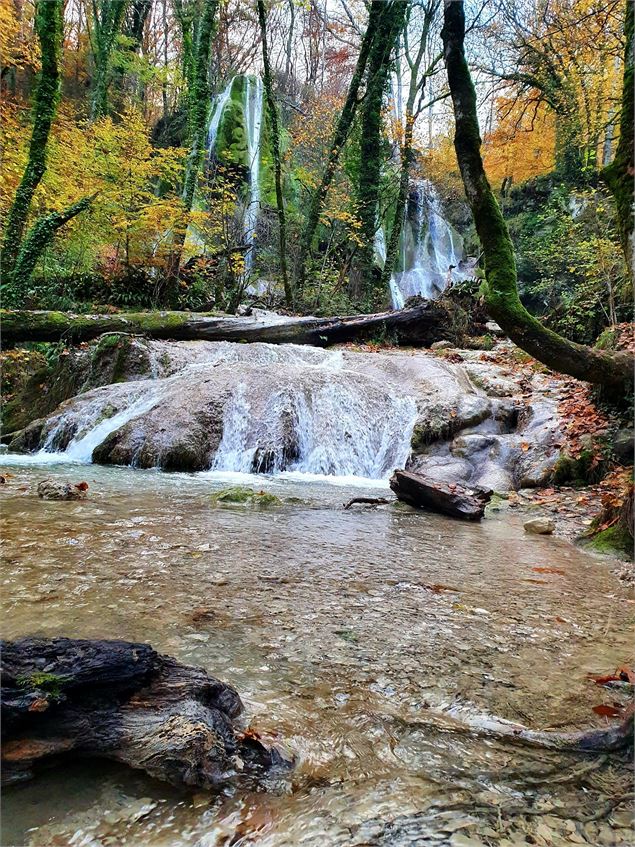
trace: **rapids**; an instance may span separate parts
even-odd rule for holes
[[[246,704],[246,723],[296,755],[296,770],[258,787],[237,781],[218,796],[175,790],[108,763],[79,763],[3,792],[2,845],[120,847],[246,847],[325,847],[439,845],[444,847],[631,843],[626,812],[619,810],[595,822],[578,822],[630,790],[631,768],[624,757],[584,756],[530,748],[453,731],[448,711],[459,707],[473,715],[493,715],[535,727],[584,727],[600,721],[591,706],[621,697],[594,685],[585,674],[610,672],[630,656],[634,602],[602,563],[560,539],[528,536],[510,511],[501,520],[491,515],[480,525],[464,524],[394,506],[344,511],[341,505],[357,491],[348,480],[283,473],[272,477],[210,472],[187,474],[62,464],[13,466],[1,491],[4,547],[2,636],[14,637],[27,633],[142,640],[182,661],[200,665],[237,687]],[[212,508],[209,493],[238,481],[263,488],[281,497],[283,505],[263,511],[238,505]],[[44,502],[34,493],[38,481],[46,477],[90,483],[87,501]],[[368,494],[385,494],[385,483],[368,483]]]

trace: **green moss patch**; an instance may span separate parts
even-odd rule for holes
[[[234,486],[222,490],[211,495],[211,501],[214,506],[221,505],[230,505],[239,504],[253,506],[259,508],[273,507],[282,505],[282,501],[275,495],[262,491],[257,491],[252,488],[245,486]]]

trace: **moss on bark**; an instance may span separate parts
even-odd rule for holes
[[[631,389],[634,357],[626,353],[611,354],[571,342],[546,328],[523,307],[518,294],[516,266],[513,245],[499,206],[487,179],[480,152],[481,142],[477,113],[476,94],[464,53],[465,17],[463,0],[445,0],[443,38],[445,59],[456,124],[454,144],[465,190],[483,249],[486,276],[485,295],[489,313],[517,345],[552,369],[569,374],[579,379],[609,387],[618,394]]]

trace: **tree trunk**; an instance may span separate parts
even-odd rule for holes
[[[633,253],[634,249],[633,236],[634,221],[633,208],[633,178],[635,174],[634,155],[634,84],[634,47],[635,5],[631,0],[627,0],[625,16],[625,44],[622,101],[620,124],[620,135],[614,160],[602,172],[602,176],[613,194],[616,203],[620,238],[629,273],[633,277]]]
[[[25,342],[66,340],[70,343],[87,340],[106,333],[125,332],[163,339],[311,344],[322,347],[341,342],[356,341],[382,334],[401,343],[428,346],[435,341],[453,338],[452,316],[442,304],[430,300],[408,309],[375,314],[324,318],[315,317],[278,319],[220,316],[182,312],[125,313],[110,315],[78,315],[62,312],[0,311],[4,346]]]
[[[571,342],[546,328],[525,309],[519,298],[514,250],[502,213],[486,177],[480,152],[481,141],[477,115],[476,96],[464,52],[465,18],[463,0],[445,0],[443,38],[445,59],[456,124],[454,144],[464,186],[484,255],[486,280],[485,295],[489,313],[518,346],[551,368],[583,380],[603,385],[619,392],[632,383],[633,356],[627,353],[612,354]]]
[[[149,645],[117,641],[100,641],[27,637],[14,642],[2,642],[2,778],[4,784],[30,779],[37,764],[54,757],[90,756],[114,759],[171,784],[213,788],[235,778],[244,764],[251,774],[284,762],[275,749],[268,751],[260,741],[239,732],[233,720],[244,710],[238,692],[200,669],[184,665],[169,657],[158,655]]]
[[[277,209],[279,228],[279,255],[280,269],[285,293],[286,303],[289,308],[293,308],[293,294],[288,275],[286,249],[286,225],[284,203],[282,188],[282,169],[278,117],[278,111],[273,92],[271,71],[267,43],[266,20],[265,6],[263,0],[258,0],[258,12],[261,37],[264,76],[263,80],[271,129],[271,144],[274,163],[274,173]]]
[[[11,285],[14,267],[17,259],[35,192],[46,170],[48,141],[52,122],[56,112],[60,82],[59,61],[63,35],[63,0],[36,0],[35,27],[41,50],[41,69],[34,99],[34,120],[29,150],[28,162],[7,218],[3,241],[1,272],[3,285]]]
[[[360,170],[358,192],[358,212],[361,222],[362,245],[358,252],[357,266],[365,290],[367,305],[372,306],[379,281],[375,276],[375,240],[382,165],[382,104],[389,77],[391,55],[397,38],[403,26],[407,4],[404,0],[392,0],[391,5],[386,5],[371,50],[368,63],[368,79],[361,117]]]
[[[320,183],[312,196],[301,240],[297,272],[297,289],[303,286],[306,274],[306,267],[317,228],[322,208],[330,186],[336,172],[342,149],[348,138],[358,105],[358,95],[365,73],[370,51],[376,35],[378,26],[384,7],[384,0],[372,0],[368,22],[345,103],[337,123]]]
[[[101,0],[99,6],[96,0],[93,4],[94,14],[93,51],[94,70],[92,84],[91,119],[95,120],[108,114],[109,109],[108,95],[111,79],[111,58],[116,39],[122,24],[128,0]]]
[[[203,11],[198,23],[196,41],[191,61],[192,65],[188,95],[188,124],[190,136],[190,150],[187,158],[182,196],[184,211],[184,219],[174,238],[168,274],[168,301],[175,306],[178,296],[178,276],[189,217],[193,204],[198,177],[204,154],[210,99],[210,89],[208,80],[211,44],[215,29],[218,0],[204,0]]]
[[[24,239],[18,255],[13,273],[13,280],[23,285],[29,280],[37,262],[45,249],[54,237],[57,231],[69,221],[90,207],[96,195],[95,194],[81,199],[61,212],[52,212],[39,218],[31,228]]]
[[[407,107],[406,111],[404,133],[404,140],[401,150],[400,177],[392,227],[386,253],[386,257],[381,279],[381,288],[387,291],[397,258],[407,202],[411,168],[413,160],[413,140],[414,118],[411,109]]]

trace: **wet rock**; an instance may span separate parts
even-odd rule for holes
[[[632,429],[620,429],[615,434],[612,440],[612,451],[616,459],[624,464],[628,465],[633,464],[635,439],[635,431]]]
[[[49,500],[78,500],[85,499],[89,485],[85,482],[81,482],[76,484],[70,483],[59,482],[48,479],[39,483],[37,487],[38,496],[42,499]]]
[[[276,496],[264,491],[257,491],[252,488],[245,486],[236,486],[224,489],[211,495],[211,500],[213,505],[223,505],[242,504],[262,508],[282,505],[282,501]]]
[[[434,351],[441,350],[445,350],[454,349],[454,345],[451,341],[445,340],[436,341],[430,345],[430,349]]]
[[[524,524],[524,528],[526,532],[533,534],[538,534],[543,535],[552,534],[555,530],[555,523],[551,520],[545,517],[539,517],[528,520]]]

